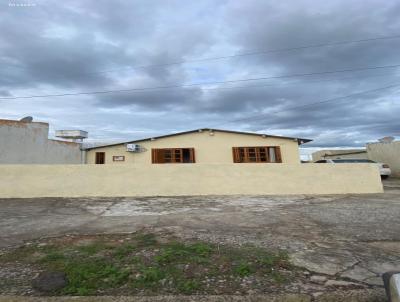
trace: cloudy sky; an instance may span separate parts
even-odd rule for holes
[[[11,1],[0,1],[0,118],[17,119],[30,114],[37,120],[50,122],[51,130],[76,128],[88,131],[92,141],[121,141],[205,127],[250,131],[281,135],[295,136],[315,139],[309,147],[358,146],[384,136],[400,136],[400,86],[380,88],[400,84],[399,67],[386,67],[400,64],[400,2],[396,0],[323,1],[219,0],[210,1],[136,0],[128,1],[118,0],[51,1],[35,0],[15,2]],[[12,97],[161,87],[165,88],[98,94],[8,99]],[[399,35],[395,38],[289,50],[281,49],[394,36]],[[347,96],[352,96],[309,106],[305,105]],[[349,69],[359,69],[355,71],[329,73],[321,73]],[[316,72],[316,75],[291,76]],[[214,60],[201,60],[218,57]]]

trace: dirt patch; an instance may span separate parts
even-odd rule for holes
[[[174,295],[178,294],[193,295],[229,295],[287,293],[309,293],[334,290],[332,288],[313,282],[312,274],[308,271],[292,264],[287,253],[281,250],[260,248],[252,245],[242,245],[236,246],[212,243],[195,239],[182,240],[169,233],[155,233],[139,232],[134,234],[110,235],[64,236],[27,243],[17,248],[4,250],[0,257],[0,273],[3,278],[0,282],[0,294],[37,295],[49,295],[33,290],[30,282],[41,271],[58,271],[65,272],[69,281],[68,286],[50,295]],[[342,282],[340,287],[348,289],[364,288],[366,285]]]
[[[279,292],[294,280],[301,280],[306,278],[302,271],[291,264],[286,253],[278,250],[271,251],[248,245],[239,247],[224,245],[218,245],[196,240],[182,242],[171,235],[157,235],[150,233],[137,233],[132,235],[66,236],[29,243],[15,249],[4,251],[0,257],[1,271],[5,278],[0,282],[0,292],[8,294],[42,294],[31,289],[30,283],[35,274],[41,271],[61,271],[66,273],[69,281],[68,285],[63,289],[52,294],[56,295],[145,295],[168,294],[239,294],[269,292]]]

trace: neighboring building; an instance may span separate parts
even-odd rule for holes
[[[392,172],[392,176],[400,177],[400,141],[394,141],[390,142],[386,142],[368,143],[366,146],[368,154],[369,159],[374,161],[388,164]]]
[[[368,159],[367,149],[333,149],[331,150],[320,150],[313,153],[312,154],[312,161],[314,162],[323,159],[349,159],[347,158],[356,159]]]
[[[0,164],[78,164],[82,163],[82,152],[80,149],[80,144],[73,142],[48,139],[49,129],[49,124],[41,122],[32,122],[31,117],[20,121],[0,119]]]
[[[149,164],[178,163],[230,163],[234,162],[239,163],[245,162],[276,163],[285,163],[300,164],[299,145],[312,140],[290,137],[276,136],[264,134],[231,131],[212,129],[198,129],[192,131],[182,132],[173,134],[102,146],[87,148],[86,161],[89,164],[115,164],[134,163]]]
[[[312,161],[314,162],[323,159],[369,159],[378,162],[388,164],[392,172],[392,176],[400,177],[400,141],[392,141],[390,140],[386,141],[382,140],[382,141],[374,143],[366,143],[366,149],[342,149],[322,150],[312,153]]]

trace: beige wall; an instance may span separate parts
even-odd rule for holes
[[[296,141],[289,139],[266,137],[251,135],[229,133],[214,131],[212,136],[207,130],[202,132],[198,132],[157,139],[153,141],[143,141],[136,143],[146,149],[143,153],[137,153],[127,152],[124,144],[120,145],[94,149],[87,151],[87,163],[91,164],[95,164],[95,152],[106,152],[106,164],[116,164],[121,165],[129,163],[134,163],[151,164],[151,148],[195,148],[195,153],[196,163],[233,163],[232,151],[232,147],[249,146],[281,146],[282,163],[300,163],[299,149]],[[125,155],[125,162],[113,162],[111,157]]]
[[[80,145],[76,143],[53,140],[48,139],[49,126],[47,123],[35,122],[24,122],[8,120],[0,120],[0,164],[77,164],[81,163],[81,154]]]
[[[392,176],[400,177],[400,141],[395,141],[390,143],[373,143],[367,144],[367,150],[369,159],[379,162],[388,164],[392,171]]]
[[[122,166],[110,165],[0,165],[0,198],[64,197],[107,196],[166,196],[189,195],[230,195],[239,194],[262,195],[315,194],[378,193],[382,192],[382,185],[377,165],[365,164],[351,164],[331,165],[309,164],[275,164],[263,165],[230,163],[229,164],[168,165],[128,164]]]

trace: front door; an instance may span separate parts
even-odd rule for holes
[[[96,152],[95,161],[96,164],[105,164],[105,152]]]

